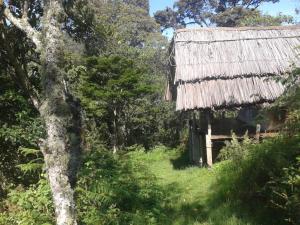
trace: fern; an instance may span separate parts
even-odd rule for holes
[[[36,149],[21,147],[20,146],[19,150],[22,155],[27,156],[33,155],[38,156],[39,156],[40,152],[41,154],[40,150]]]
[[[43,167],[43,163],[35,162],[28,162],[30,163],[21,164],[17,165],[17,169],[18,167],[22,172],[26,174],[27,173],[31,173],[36,172],[42,170]]]
[[[22,172],[26,174],[29,173],[33,173],[41,171],[43,167],[44,163],[40,150],[30,148],[20,147],[19,150],[21,154],[28,158],[29,157],[35,157],[26,163],[24,163],[17,165],[17,169],[18,167]]]

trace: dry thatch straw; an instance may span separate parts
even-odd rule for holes
[[[171,57],[175,57],[176,69],[172,79],[177,91],[177,101],[176,99],[177,110],[233,107],[274,101],[278,97],[283,93],[284,89],[283,85],[269,78],[280,76],[288,72],[292,69],[291,65],[300,66],[300,61],[298,57],[300,50],[297,46],[300,46],[300,26],[283,26],[281,27],[237,28],[207,28],[178,30],[175,35],[172,47],[173,49]]]

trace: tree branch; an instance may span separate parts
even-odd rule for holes
[[[27,13],[29,5],[27,0],[25,0],[23,4],[22,17],[22,19],[28,19]]]
[[[5,41],[10,39],[6,37],[6,33],[4,30],[1,37],[0,35],[0,47],[3,52],[4,56],[4,58],[8,67],[8,71],[10,75],[19,88],[21,89],[23,94],[28,98],[34,107],[38,110],[40,106],[40,104],[37,91],[34,88],[30,82],[26,69],[23,64],[18,58],[13,47],[11,46],[12,44]]]
[[[5,8],[4,11],[4,16],[15,26],[19,29],[26,33],[27,37],[31,39],[34,44],[35,44],[38,51],[41,49],[41,45],[40,36],[39,32],[34,29],[29,23],[28,21],[28,17],[26,16],[26,12],[23,12],[23,14],[22,18],[18,18],[13,15],[9,8]]]
[[[29,80],[28,79],[27,74],[22,67],[19,61],[17,60],[15,60],[11,62],[11,65],[14,70],[15,73],[13,74],[12,70],[11,72],[11,76],[15,82],[23,92],[27,96],[34,107],[38,110],[39,110],[40,104],[40,102],[38,98],[38,94],[36,93]]]

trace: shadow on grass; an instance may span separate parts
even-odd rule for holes
[[[275,217],[271,215],[268,211],[258,205],[243,205],[238,202],[231,202],[223,200],[217,196],[210,196],[212,197],[205,201],[196,198],[190,202],[185,202],[179,198],[177,199],[173,198],[170,205],[163,210],[165,210],[164,214],[169,216],[169,220],[165,221],[164,225],[234,225],[279,225]],[[169,187],[174,191],[175,190],[179,195],[185,190],[178,189],[174,184]]]
[[[222,176],[222,178],[218,179],[211,185],[210,192],[206,205],[208,214],[208,218],[213,225],[279,225],[286,225],[286,223],[280,222],[280,215],[266,207],[267,205],[264,199],[259,196],[246,199],[240,199],[237,195],[239,193],[233,193],[229,194],[228,189],[228,185],[232,185],[231,183],[229,184],[223,178],[227,174],[220,174],[215,176]]]
[[[173,183],[168,185],[163,188],[165,192],[170,193],[168,199],[165,200],[166,204],[163,210],[164,210],[163,214],[167,215],[168,219],[161,225],[193,225],[197,222],[205,221],[208,217],[208,212],[205,205],[204,206],[203,201],[195,199],[195,201],[189,202],[185,202],[182,198],[182,194],[185,190],[179,187],[176,183]]]
[[[218,199],[211,199],[206,205],[208,214],[206,216],[205,220],[210,222],[214,225],[274,225],[283,225],[280,223],[278,223],[278,219],[276,215],[262,206],[260,202],[248,204],[244,204],[244,203]]]
[[[187,203],[181,202],[173,202],[172,207],[164,209],[166,210],[164,214],[169,216],[169,220],[164,223],[164,225],[230,225],[278,225],[276,217],[266,210],[262,208],[258,205],[246,206],[236,202],[221,201],[215,202],[210,201],[204,202],[199,199],[195,199],[195,201]]]
[[[181,170],[195,165],[191,163],[189,159],[188,149],[186,148],[182,150],[181,150],[179,155],[176,158],[170,159],[170,161],[172,164],[174,169],[177,170]]]
[[[243,203],[238,201],[231,200],[230,202],[226,196],[219,192],[219,188],[224,184],[220,183],[214,182],[209,189],[209,192],[205,198],[206,199],[199,199],[198,195],[191,202],[184,202],[180,197],[172,199],[172,204],[165,213],[173,219],[166,224],[187,225],[284,225],[279,223],[278,222],[278,218],[272,212],[262,205],[260,200],[252,200],[248,202],[247,201]],[[172,163],[174,169],[184,169],[190,166],[186,152],[182,152],[178,157],[170,160]],[[174,194],[180,196],[186,190],[176,187],[176,184],[171,184],[170,189],[166,187],[165,191]]]

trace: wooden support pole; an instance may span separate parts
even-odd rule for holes
[[[192,140],[191,151],[191,162],[194,163],[195,163],[195,142],[196,144],[195,135],[195,116],[193,111],[192,114],[192,120],[191,135]]]
[[[213,163],[212,158],[212,142],[211,135],[212,137],[211,121],[211,116],[209,112],[207,115],[208,128],[206,138],[206,147],[207,163],[209,167],[211,167]]]
[[[203,167],[204,163],[205,159],[204,161],[205,150],[205,146],[204,142],[205,144],[204,135],[202,133],[201,129],[203,129],[202,126],[203,124],[201,120],[202,114],[201,116],[201,111],[199,111],[198,114],[198,118],[199,124],[200,126],[198,131],[199,143],[200,151],[199,166],[202,167]]]

